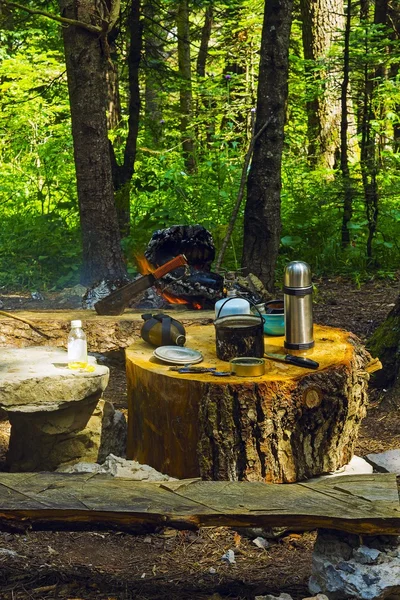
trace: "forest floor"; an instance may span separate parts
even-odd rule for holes
[[[251,540],[232,530],[223,528],[204,528],[197,532],[166,530],[156,534],[138,536],[112,532],[29,532],[18,534],[0,533],[0,600],[36,599],[103,600],[189,600],[254,599],[255,595],[288,593],[296,600],[309,596],[307,585],[311,570],[311,557],[315,533],[291,534],[271,543],[266,549],[259,549]],[[391,310],[399,291],[399,280],[391,282],[372,281],[358,288],[344,279],[336,278],[316,282],[314,322],[343,328],[353,332],[365,341]],[[371,389],[368,414],[363,423],[356,450],[358,456],[400,448],[400,397],[387,401],[389,391]],[[106,395],[119,409],[126,410],[126,382],[123,367],[113,365]],[[19,307],[28,310],[44,308],[43,304],[19,294],[1,297],[5,310]],[[7,446],[8,424],[4,421],[0,426],[0,460]],[[236,562],[228,565],[220,558],[229,549],[234,550]]]

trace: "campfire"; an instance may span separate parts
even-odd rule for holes
[[[193,310],[213,309],[217,300],[224,297],[224,278],[210,269],[215,256],[215,248],[211,234],[202,225],[176,225],[169,228],[155,231],[143,255],[135,258],[141,276],[129,283],[122,282],[122,287],[114,282],[103,281],[89,290],[83,300],[83,307],[88,308],[95,308],[98,314],[115,315],[121,314],[125,308],[142,309],[170,310],[177,307],[186,307]],[[251,274],[244,278],[234,273],[229,285],[236,287],[240,295],[246,297],[255,304],[271,299],[271,295],[267,292],[258,278]]]
[[[139,272],[143,275],[150,273],[179,254],[184,254],[188,262],[188,267],[180,267],[167,274],[159,280],[156,288],[151,288],[139,299],[135,299],[132,308],[172,308],[176,305],[184,305],[190,309],[212,309],[216,301],[223,296],[224,281],[222,276],[211,271],[211,266],[215,256],[215,248],[211,234],[202,225],[176,225],[169,228],[156,231],[153,235],[145,251],[144,256],[136,257]]]

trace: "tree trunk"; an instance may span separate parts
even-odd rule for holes
[[[377,133],[374,126],[375,121],[379,119],[374,101],[379,80],[383,74],[380,66],[374,68],[366,61],[364,68],[364,84],[361,123],[361,142],[360,163],[364,193],[366,215],[368,223],[368,234],[366,244],[366,253],[370,266],[373,262],[372,244],[377,228],[379,209],[379,193],[377,177],[379,170],[379,164],[377,154]],[[387,0],[377,0],[375,6],[374,25],[386,24],[387,12]],[[365,56],[370,52],[370,36],[367,22],[365,22]]]
[[[164,68],[164,44],[166,33],[160,24],[161,14],[154,0],[146,0],[143,7],[144,20],[143,37],[144,41],[145,71],[145,88],[144,95],[145,107],[146,127],[153,146],[158,148],[162,135],[163,128],[162,117],[162,105],[160,93],[162,86]]]
[[[130,40],[128,58],[128,82],[129,94],[128,117],[128,133],[125,145],[123,161],[121,165],[117,163],[113,148],[110,143],[113,182],[115,193],[115,201],[120,232],[122,237],[129,235],[130,229],[130,183],[133,175],[136,155],[136,149],[139,126],[140,104],[139,73],[139,66],[141,57],[142,39],[142,28],[140,20],[140,0],[132,0],[128,16],[128,28]]]
[[[188,0],[180,0],[178,7],[176,19],[178,39],[178,58],[180,82],[180,112],[182,144],[184,155],[185,166],[189,173],[193,173],[196,169],[195,154],[195,147],[193,137],[193,129],[191,128],[192,104],[191,62],[190,43],[190,36],[189,15]]]
[[[63,28],[63,33],[71,112],[73,141],[83,248],[83,262],[82,283],[89,286],[103,279],[114,280],[126,277],[126,272],[122,257],[117,217],[114,201],[106,115],[107,94],[106,73],[106,59],[101,37],[82,28],[70,26]],[[83,22],[101,24],[94,0],[60,0],[60,9],[63,16],[79,20]]]
[[[199,77],[205,77],[205,71],[208,52],[208,48],[212,29],[213,17],[213,8],[211,4],[206,7],[203,27],[202,28],[200,47],[198,55],[197,60],[196,70]]]
[[[308,84],[308,94],[312,97],[307,103],[309,148],[308,152],[310,164],[314,167],[319,166],[333,169],[340,144],[340,127],[341,107],[340,98],[336,88],[336,74],[327,63],[328,55],[339,30],[343,29],[343,0],[301,0],[304,56],[306,60],[306,76]]]
[[[244,234],[242,264],[246,271],[255,274],[269,291],[273,291],[275,267],[279,249],[281,225],[280,212],[281,168],[284,134],[285,112],[288,90],[288,52],[292,15],[292,0],[268,0],[265,4],[264,22],[262,36],[255,134],[271,118],[270,123],[256,141],[247,186],[247,199],[244,220]]]
[[[341,87],[341,112],[340,135],[340,166],[344,195],[341,239],[343,248],[350,245],[350,232],[348,226],[351,220],[353,212],[353,193],[352,184],[350,176],[348,156],[348,105],[347,107],[349,84],[349,65],[350,43],[351,17],[352,4],[351,0],[347,0],[347,9],[344,42],[343,77]]]
[[[372,353],[380,358],[383,366],[382,370],[378,372],[374,375],[374,382],[377,386],[387,388],[391,386],[400,384],[400,294],[395,305],[385,320],[376,330],[368,341],[367,346]]]
[[[141,339],[126,351],[128,386],[128,457],[150,465],[177,478],[201,476],[205,479],[263,481],[278,483],[293,482],[338,469],[350,461],[361,422],[366,413],[368,372],[374,362],[356,337],[342,330],[327,327],[315,326],[316,344],[311,356],[321,365],[317,371],[267,360],[266,374],[257,377],[215,376],[209,373],[180,373],[153,359],[151,347]],[[189,327],[187,331],[188,346],[198,349],[204,357],[204,365],[220,371],[229,371],[229,362],[217,360],[214,326]],[[283,344],[283,337],[266,338],[266,352],[276,352]]]

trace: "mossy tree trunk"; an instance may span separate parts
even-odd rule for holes
[[[367,343],[368,348],[374,356],[378,356],[382,363],[383,369],[374,374],[373,380],[374,384],[380,387],[400,386],[400,294],[395,305],[385,320],[377,329]]]

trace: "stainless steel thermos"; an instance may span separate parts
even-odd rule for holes
[[[307,263],[300,261],[293,261],[286,266],[284,276],[284,285],[283,289],[284,295],[285,335],[284,346],[289,349],[297,350],[310,348],[314,346],[313,331],[312,298],[311,269]]]

